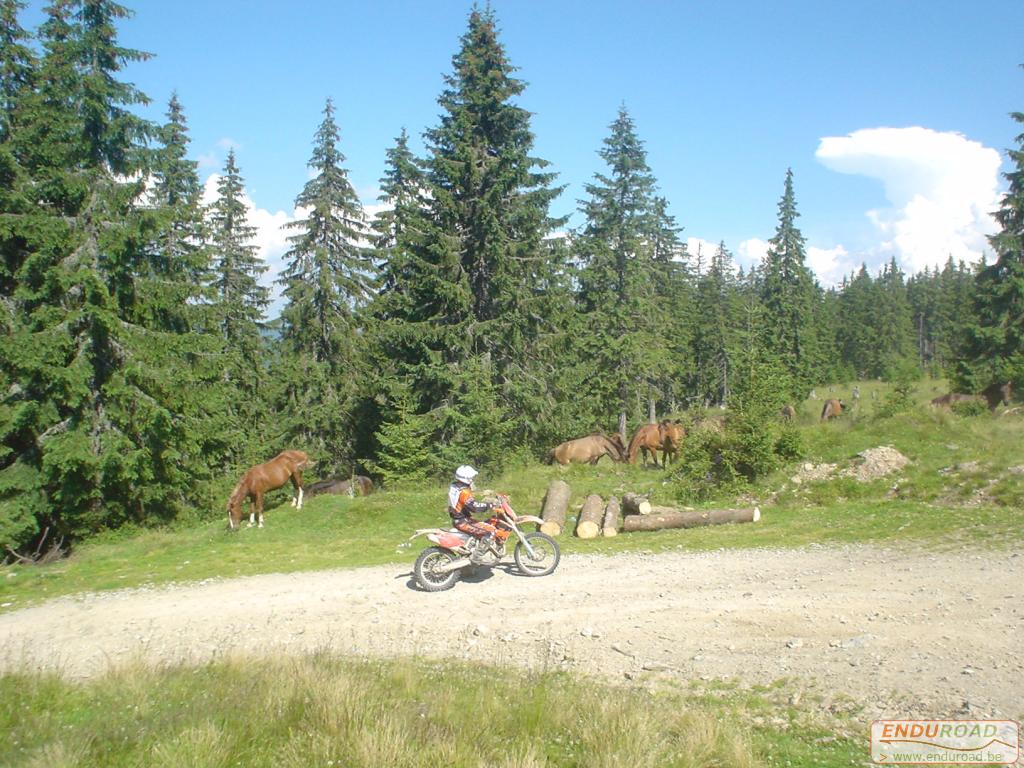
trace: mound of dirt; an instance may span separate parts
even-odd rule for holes
[[[858,454],[861,462],[843,471],[840,476],[853,477],[860,482],[870,482],[881,478],[903,469],[911,461],[894,448],[887,446],[881,446],[863,451]]]
[[[837,468],[837,465],[828,463],[814,464],[809,462],[802,465],[791,479],[794,484],[799,485],[805,482],[820,481],[829,479]]]

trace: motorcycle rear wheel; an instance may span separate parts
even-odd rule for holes
[[[456,555],[448,550],[440,547],[430,547],[422,551],[414,564],[414,573],[417,584],[422,589],[429,592],[435,592],[444,591],[453,587],[460,577],[462,572],[458,569],[443,573],[438,573],[436,569],[458,559]]]
[[[514,558],[518,569],[523,575],[533,577],[545,576],[553,572],[559,563],[560,559],[560,548],[557,542],[550,536],[539,531],[524,534],[522,538],[529,541],[531,547],[534,551],[534,556],[531,555],[522,541],[518,542],[514,551]]]

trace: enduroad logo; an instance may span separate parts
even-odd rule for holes
[[[1012,765],[1018,760],[1020,743],[1020,725],[1014,721],[976,720],[880,720],[872,722],[871,733],[872,760],[878,764],[965,764]]]

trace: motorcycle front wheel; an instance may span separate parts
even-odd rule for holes
[[[532,556],[521,539],[517,544],[514,551],[514,558],[518,569],[525,576],[536,577],[548,575],[554,571],[560,560],[560,549],[558,543],[550,536],[541,532],[531,532],[523,535],[523,539],[528,540],[530,547],[533,551]]]
[[[438,569],[458,559],[455,554],[446,549],[438,547],[431,547],[424,550],[417,559],[414,566],[414,573],[417,584],[422,589],[429,592],[438,592],[452,588],[461,576],[459,569],[440,573]]]

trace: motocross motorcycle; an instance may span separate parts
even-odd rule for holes
[[[560,547],[553,538],[541,532],[523,532],[519,526],[528,523],[542,524],[542,520],[534,516],[518,516],[511,507],[507,496],[499,496],[495,513],[487,522],[497,529],[493,542],[489,544],[484,540],[475,538],[454,528],[443,529],[435,528],[417,530],[404,546],[409,546],[414,539],[423,535],[436,545],[425,549],[416,560],[414,570],[416,582],[424,591],[437,592],[452,588],[466,569],[477,565],[488,567],[494,566],[506,556],[510,539],[514,536],[516,540],[513,551],[513,558],[520,573],[526,576],[544,576],[553,572],[560,561]]]

